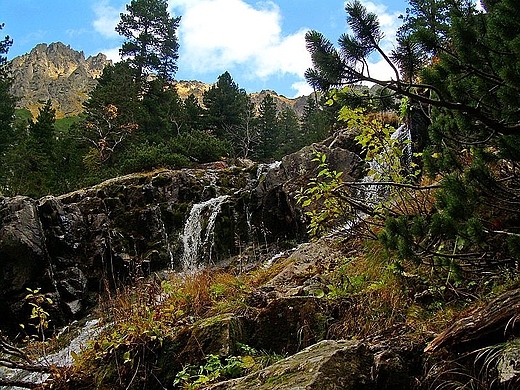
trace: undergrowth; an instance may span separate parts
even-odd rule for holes
[[[250,305],[250,297],[262,290],[263,285],[295,263],[295,258],[285,256],[267,267],[259,267],[247,273],[240,273],[232,268],[207,270],[194,275],[171,275],[167,278],[141,278],[131,286],[120,289],[101,302],[97,313],[104,321],[104,329],[81,354],[74,354],[75,362],[73,367],[53,372],[49,381],[41,388],[68,389],[91,389],[174,388],[196,389],[218,381],[245,375],[263,368],[281,357],[272,351],[258,351],[253,347],[243,344],[224,354],[204,353],[202,346],[188,347],[178,341],[193,339],[193,328],[204,319],[228,313],[253,319],[264,307]],[[319,277],[322,286],[300,293],[321,300],[328,327],[323,336],[332,339],[359,339],[381,335],[416,334],[422,341],[425,334],[439,333],[456,318],[462,316],[475,304],[500,291],[504,283],[513,285],[519,281],[513,274],[475,285],[469,278],[459,281],[450,274],[450,269],[400,259],[376,240],[353,238],[335,244],[345,255],[327,260],[318,258],[305,275],[295,276],[303,286],[307,280]]]

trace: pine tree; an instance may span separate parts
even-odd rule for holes
[[[279,131],[277,118],[278,114],[277,107],[272,95],[267,94],[260,103],[257,121],[257,126],[259,135],[260,143],[257,148],[256,158],[257,158],[261,161],[266,161],[274,157],[275,151],[277,148],[278,135]]]
[[[2,40],[0,42],[0,159],[2,155],[14,141],[14,131],[12,126],[14,118],[16,99],[10,94],[11,80],[9,73],[9,65],[6,55],[13,43],[13,41],[8,35]],[[0,30],[2,30],[5,24],[0,24]]]
[[[227,71],[218,77],[217,83],[204,93],[203,98],[203,102],[206,109],[205,114],[207,126],[219,137],[226,138],[226,133],[233,132],[235,128],[241,125],[244,111],[247,107],[247,93],[236,84],[230,75]]]
[[[55,156],[55,111],[51,105],[50,99],[44,106],[39,109],[39,114],[35,120],[30,120],[27,135],[21,137],[16,145],[12,146],[6,154],[9,175],[6,182],[7,194],[12,195],[22,194],[34,197],[40,197],[52,193],[57,186],[55,171],[57,167]]]
[[[334,116],[324,108],[319,106],[315,97],[311,95],[307,99],[303,112],[301,124],[301,131],[304,144],[310,145],[310,144],[324,140],[329,134],[335,120]]]
[[[384,52],[380,46],[383,36],[377,16],[367,11],[359,0],[346,4],[347,20],[354,34],[340,37],[338,50],[319,32],[308,32],[306,39],[315,66],[306,73],[309,82],[317,88],[327,89],[361,81],[370,81],[408,100],[407,115],[411,122],[416,121],[413,112],[420,112],[430,124],[428,137],[423,138],[424,165],[429,176],[439,181],[440,189],[435,192],[436,204],[424,215],[407,214],[388,218],[382,239],[391,247],[399,248],[403,256],[417,255],[421,258],[431,257],[442,263],[446,261],[477,267],[495,263],[510,264],[520,259],[520,208],[517,201],[520,197],[518,166],[520,158],[520,103],[518,65],[519,61],[520,19],[515,0],[484,0],[485,12],[478,11],[472,2],[464,0],[412,0],[398,35],[398,47],[391,53]],[[366,70],[367,57],[376,52],[394,71],[393,79],[376,79]]]
[[[141,87],[137,81],[138,75],[135,69],[131,68],[128,63],[120,62],[113,65],[106,66],[94,89],[91,93],[88,100],[84,104],[87,119],[91,115],[97,115],[104,110],[107,105],[113,105],[117,107],[119,119],[123,122],[128,123],[130,122],[137,123],[138,119],[144,117],[144,111],[142,105],[142,98]]]
[[[292,108],[288,107],[279,112],[277,120],[278,124],[278,133],[276,137],[276,149],[273,155],[274,159],[280,160],[284,156],[294,152],[298,150],[305,145],[303,138],[300,131],[300,122],[298,116]]]
[[[126,39],[119,52],[123,58],[128,57],[128,61],[137,71],[140,78],[144,81],[146,75],[153,73],[165,80],[172,80],[177,70],[177,63],[179,46],[176,33],[181,17],[173,18],[168,11],[168,4],[166,0],[132,0],[130,4],[126,6],[127,13],[122,13],[116,31]]]
[[[41,151],[49,156],[53,156],[53,146],[55,139],[55,130],[56,110],[52,106],[51,100],[48,100],[44,106],[39,109],[39,113],[36,120],[31,120],[29,126],[29,134],[39,146]]]
[[[198,99],[194,94],[190,94],[183,102],[184,111],[184,117],[180,126],[180,130],[185,131],[192,130],[196,130],[200,131],[203,130],[205,125],[203,115],[204,111],[200,105]]]
[[[164,141],[179,133],[181,125],[181,121],[184,114],[184,107],[176,89],[167,84],[159,78],[150,82],[142,101],[143,110],[146,114],[145,118],[139,120],[146,139],[156,142]]]

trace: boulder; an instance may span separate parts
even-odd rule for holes
[[[190,330],[188,338],[184,334],[180,337],[184,339],[185,345],[182,351],[179,355],[182,361],[189,362],[201,362],[205,356],[212,354],[220,357],[224,357],[238,354],[237,351],[237,343],[244,343],[244,319],[239,317],[232,313],[227,313],[204,319],[193,324]],[[177,342],[182,345],[182,339]]]
[[[329,314],[324,300],[310,296],[296,296],[292,297],[280,297],[270,302],[254,319],[249,343],[256,349],[270,351],[279,354],[292,354],[325,338],[328,326]]]
[[[12,198],[0,198],[0,243],[0,274],[1,288],[4,293],[22,290],[40,277],[48,265],[48,260],[45,241],[36,206],[32,199],[24,197],[16,197]]]
[[[47,292],[54,292],[52,271],[49,266],[49,260],[46,247],[45,237],[38,216],[37,207],[32,199],[25,197],[16,197],[12,198],[0,198],[0,310],[3,314],[0,319],[0,329],[19,330],[18,324],[26,321],[31,311],[25,306],[24,297],[28,294],[27,288],[35,289],[40,287]]]
[[[212,390],[247,390],[251,389],[262,390],[294,390],[298,389],[313,390],[402,390],[411,389],[415,376],[420,375],[421,371],[417,359],[420,354],[421,346],[411,340],[405,339],[397,345],[371,345],[368,341],[350,340],[325,340],[311,346],[260,371],[244,377],[219,383],[208,388]],[[419,355],[410,352],[411,350],[418,351]]]

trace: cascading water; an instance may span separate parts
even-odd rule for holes
[[[280,167],[282,163],[281,161],[276,161],[269,164],[260,164],[258,165],[256,181],[259,182],[263,176],[267,175],[267,173],[273,170],[280,168]]]
[[[194,205],[191,210],[186,222],[183,233],[182,238],[184,252],[182,258],[182,266],[185,271],[195,271],[198,267],[199,260],[204,254],[203,250],[207,250],[207,256],[211,261],[211,252],[213,244],[214,230],[216,219],[221,209],[222,204],[230,197],[227,195],[223,195]],[[206,227],[203,229],[203,222],[208,214]]]
[[[37,360],[37,363],[44,366],[69,367],[75,362],[74,355],[79,355],[87,346],[89,341],[94,339],[108,325],[101,325],[100,319],[93,319],[86,322],[79,330],[78,335],[71,340],[68,346],[52,354],[49,354]],[[49,374],[4,367],[0,367],[0,376],[9,377],[13,382],[17,381],[35,384],[42,384],[49,376]],[[3,390],[22,390],[22,387],[12,386],[0,387]],[[70,331],[68,326],[65,331]]]
[[[160,205],[157,205],[156,208],[158,216],[158,221],[161,227],[161,230],[170,262],[170,268],[173,269],[174,265],[174,257],[171,244],[170,242],[170,238],[167,231],[166,226],[164,222]]]
[[[369,162],[370,171],[373,173],[364,177],[363,182],[366,183],[363,190],[365,201],[372,203],[376,203],[380,201],[382,196],[383,197],[387,195],[387,188],[378,184],[378,182],[385,181],[385,177],[389,169],[391,169],[390,164],[387,160],[382,161],[375,159]],[[410,168],[412,157],[412,151],[410,130],[406,124],[402,124],[392,134],[390,138],[392,140],[396,140],[403,146],[402,165],[406,169]],[[385,151],[382,153],[391,153],[390,149],[389,151]]]
[[[388,161],[375,159],[369,162],[369,170],[374,173],[365,176],[362,180],[363,185],[359,190],[357,196],[365,203],[370,206],[374,207],[385,198],[389,195],[388,187],[381,184],[385,179],[388,174],[388,170],[391,169],[390,164]],[[412,150],[410,129],[406,124],[402,124],[392,134],[390,140],[397,140],[402,147],[403,153],[401,159],[401,165],[406,170],[410,169],[413,155]],[[331,233],[333,235],[339,234],[344,235],[350,234],[355,226],[367,216],[362,210],[356,210],[353,218],[341,226],[334,229]]]

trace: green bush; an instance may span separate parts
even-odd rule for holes
[[[194,131],[180,135],[172,139],[172,148],[178,153],[182,154],[196,162],[204,163],[216,161],[229,154],[230,148],[225,142],[206,132],[200,131]]]
[[[174,148],[164,143],[157,144],[153,144],[143,143],[145,144],[134,145],[125,152],[123,156],[121,156],[120,171],[124,174],[141,171],[147,171],[159,168],[179,168],[188,166],[190,163],[189,159],[185,156],[174,151]]]

